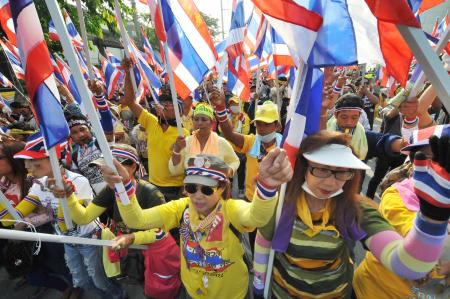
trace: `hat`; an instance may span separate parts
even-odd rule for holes
[[[309,161],[329,166],[340,167],[344,168],[368,170],[370,167],[364,163],[354,155],[350,147],[340,144],[328,144],[312,152],[303,153],[303,156]]]
[[[186,170],[186,176],[184,180],[185,184],[193,183],[194,184],[199,184],[213,187],[218,185],[218,182],[223,181],[227,181],[227,175],[229,167],[224,161],[217,157],[209,155],[200,154],[194,157],[193,157],[188,160],[188,166]]]
[[[199,103],[196,107],[193,113],[193,115],[194,117],[201,114],[204,115],[205,115],[211,119],[215,118],[214,117],[214,114],[213,109],[209,104],[203,103]]]
[[[232,97],[228,100],[229,105],[230,103],[234,103],[239,104],[240,100],[238,96],[234,96]]]
[[[258,106],[256,111],[254,121],[253,119],[252,123],[256,121],[261,121],[265,123],[272,123],[279,120],[278,106],[271,101],[267,101],[263,103],[263,105]]]
[[[15,154],[14,157],[16,159],[39,159],[48,158],[48,153],[45,147],[44,141],[44,137],[40,131],[28,137],[26,144],[23,150]],[[62,157],[61,156],[61,151],[66,148],[67,142],[65,142],[56,145],[56,153],[58,158]]]
[[[433,135],[440,138],[444,136],[450,136],[450,125],[438,125],[423,129],[414,131],[410,138],[410,144],[407,146],[401,149],[401,152],[408,155],[410,151],[425,146],[429,145],[429,140]]]

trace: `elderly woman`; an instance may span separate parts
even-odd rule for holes
[[[169,161],[169,170],[173,176],[183,174],[187,165],[189,159],[199,154],[204,154],[216,156],[223,160],[229,168],[227,175],[231,178],[239,166],[239,159],[228,141],[220,136],[211,129],[214,121],[214,113],[212,107],[205,103],[201,103],[196,106],[193,115],[194,131],[192,132],[192,136],[184,137],[178,137],[173,147],[172,157]]]

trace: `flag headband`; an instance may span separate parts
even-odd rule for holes
[[[333,112],[349,111],[357,111],[361,113],[363,109],[358,107],[340,107],[342,108],[338,108]]]
[[[71,128],[75,126],[81,125],[85,125],[89,127],[89,122],[87,120],[81,119],[72,119],[74,120],[69,120],[68,123],[69,128]]]

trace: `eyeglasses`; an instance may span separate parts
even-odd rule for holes
[[[315,167],[309,166],[310,173],[314,176],[320,178],[327,178],[331,176],[332,174],[337,180],[346,181],[347,181],[353,178],[354,174],[354,172],[349,170],[333,170],[325,168]]]
[[[133,165],[135,162],[130,159],[126,159],[121,162],[119,163],[123,165],[129,166]]]
[[[207,196],[209,196],[213,194],[217,188],[218,187],[212,187],[203,185],[191,184],[185,184],[185,186],[184,187],[186,192],[190,194],[195,194],[198,190],[200,186],[200,189],[201,193]]]

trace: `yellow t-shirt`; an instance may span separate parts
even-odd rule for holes
[[[193,109],[191,109],[188,114],[189,115],[182,115],[181,118],[183,126],[188,132],[192,132],[193,130],[193,122],[192,118],[193,114]]]
[[[169,173],[168,164],[172,154],[172,147],[178,135],[178,132],[176,127],[169,126],[167,130],[164,132],[158,122],[157,117],[145,110],[144,109],[139,117],[138,121],[145,129],[147,133],[148,166],[149,178],[150,183],[159,186],[169,187],[170,186],[183,186],[183,175],[173,176]],[[189,132],[185,129],[183,129],[183,135],[188,136]]]
[[[240,232],[252,231],[256,227],[262,227],[268,222],[273,214],[277,201],[277,196],[266,201],[256,196],[251,203],[240,200],[219,200],[220,207],[208,234],[201,237],[197,240],[193,233],[186,229],[184,225],[186,217],[182,217],[186,213],[191,224],[195,226],[199,224],[200,218],[193,208],[186,209],[190,203],[190,198],[182,198],[153,208],[142,210],[139,206],[135,196],[130,197],[130,204],[126,206],[118,202],[119,209],[125,223],[132,227],[144,229],[156,227],[161,227],[166,231],[180,226],[181,262],[181,279],[188,292],[189,296],[196,298],[236,299],[245,297],[248,287],[248,272],[242,257],[243,249],[238,238],[230,227],[230,223]],[[183,246],[183,235],[187,237]],[[206,280],[207,288],[203,287]],[[199,288],[203,293],[198,292]]]
[[[248,200],[252,200],[254,193],[256,185],[256,177],[258,173],[259,167],[259,163],[257,159],[253,157],[248,154],[252,148],[254,143],[256,139],[256,135],[250,134],[252,135],[243,135],[244,141],[243,147],[239,149],[235,146],[233,146],[234,150],[238,153],[246,154],[247,159],[246,164],[245,187],[245,195]],[[266,149],[267,153],[268,152],[277,146],[275,142],[272,146]]]
[[[419,296],[419,292],[423,294],[426,293],[423,290],[412,282],[404,279],[387,269],[374,257],[372,253],[367,252],[366,256],[356,270],[353,281],[353,288],[358,298],[370,299],[387,298],[403,298],[407,299],[422,298],[438,298],[432,295],[428,297],[424,296]],[[412,227],[416,216],[416,211],[411,211],[406,208],[398,191],[395,187],[389,187],[383,194],[381,203],[379,207],[379,212],[395,229],[401,236],[405,237]]]
[[[240,131],[238,131],[239,123],[240,123],[239,120],[238,116],[232,117],[229,119],[231,120],[234,131],[239,133],[245,135],[249,134],[250,130],[250,119],[247,114],[243,112],[244,116],[244,120],[241,125]]]

